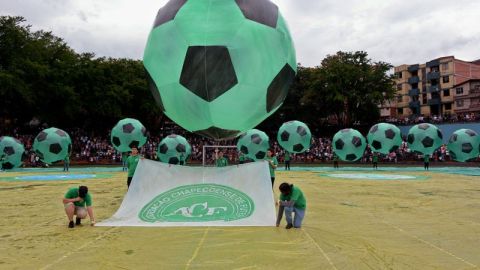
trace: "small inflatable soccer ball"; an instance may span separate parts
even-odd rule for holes
[[[146,133],[146,129],[141,122],[135,119],[130,118],[126,118],[119,121],[114,127],[111,132],[111,142],[115,149],[120,152],[130,152],[133,147],[139,148],[145,144],[147,140]]]
[[[431,124],[426,123],[422,123],[414,126],[410,129],[407,137],[408,147],[415,152],[431,156],[435,150],[439,148],[442,144],[443,135],[441,131],[435,126]]]
[[[368,143],[369,143],[373,152],[378,152],[384,154],[388,154],[397,150],[401,145],[402,141],[400,129],[394,125],[386,123],[380,123],[371,127],[367,136]]]
[[[71,152],[72,142],[70,136],[64,131],[60,129],[54,127],[43,130],[39,133],[34,140],[33,149],[40,159],[44,162],[48,164],[59,161],[64,160]]]
[[[280,128],[277,135],[277,140],[281,147],[287,151],[291,153],[302,153],[309,149],[311,142],[311,133],[307,125],[299,121],[290,121],[283,124]]]
[[[237,149],[241,152],[247,157],[255,161],[259,160],[263,160],[266,156],[267,151],[270,147],[269,143],[269,139],[267,135],[262,131],[256,129],[252,129],[240,135],[237,145]]]
[[[0,139],[0,167],[9,170],[18,167],[22,164],[22,158],[25,151],[23,144],[17,139],[11,137],[3,136]]]
[[[191,146],[184,137],[178,135],[172,134],[163,139],[159,144],[157,154],[161,162],[172,164],[179,164],[181,160],[185,161],[191,154]]]
[[[346,128],[348,129],[343,129],[336,133],[332,141],[334,153],[342,160],[352,162],[360,159],[363,155],[366,147],[366,143],[365,139],[360,132],[354,129]]]
[[[464,162],[469,161],[475,159],[479,156],[479,148],[480,138],[478,134],[474,131],[469,129],[461,129],[454,132],[449,139],[448,148],[449,153],[452,159],[460,162]]]

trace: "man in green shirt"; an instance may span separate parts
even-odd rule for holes
[[[291,161],[290,153],[287,151],[285,151],[284,159],[285,165],[285,170],[290,170],[290,159]]]
[[[68,153],[64,160],[64,167],[63,171],[68,172],[69,170],[70,158],[69,160],[69,155]]]
[[[429,164],[430,156],[427,154],[425,154],[424,157],[424,168],[425,170],[429,170]]]
[[[244,164],[245,162],[245,154],[244,156],[243,152],[239,151],[239,164]]]
[[[215,151],[215,161],[216,167],[224,167],[228,166],[228,160],[224,157],[223,152],[220,151],[220,153],[217,148]]]
[[[372,157],[373,169],[378,169],[378,153],[374,152]]]
[[[304,195],[302,191],[297,187],[291,184],[284,182],[279,187],[280,192],[281,192],[278,212],[276,226],[278,227],[281,221],[284,211],[285,213],[285,217],[287,222],[286,229],[295,228],[300,228],[305,215],[306,205],[306,200]],[[294,217],[292,223],[292,213],[295,213]]]
[[[139,161],[142,157],[140,156],[138,152],[138,148],[132,146],[131,151],[132,149],[131,154],[127,159],[128,176],[127,179],[127,189],[130,185],[135,172],[137,166]]]
[[[88,186],[80,186],[77,188],[70,188],[65,195],[62,201],[64,205],[65,211],[69,221],[68,228],[74,228],[73,217],[75,214],[76,218],[75,225],[81,225],[81,219],[86,218],[88,212],[92,227],[95,223],[95,220],[93,212],[92,201],[92,197],[88,191]]]
[[[275,170],[278,166],[278,161],[276,157],[272,155],[274,154],[270,148],[267,152],[267,157],[264,159],[269,162],[269,166],[271,179],[272,187],[272,189],[274,184],[275,178]]]
[[[333,153],[333,161],[334,169],[338,169],[339,167],[339,159],[338,155],[335,154],[337,153]]]

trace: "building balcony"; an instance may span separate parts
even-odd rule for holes
[[[440,77],[440,72],[429,72],[427,75],[427,80],[431,81],[429,80],[439,79]]]
[[[435,93],[440,91],[440,87],[437,85],[433,86],[431,86],[427,87],[427,92],[430,93]]]
[[[419,81],[420,81],[418,76],[414,76],[408,79],[408,83],[411,84],[419,83]]]
[[[420,101],[416,100],[418,101],[413,101],[409,102],[409,107],[412,108],[419,108],[420,106]]]
[[[439,98],[433,98],[427,101],[428,106],[429,105],[440,105],[441,103],[441,99]]]
[[[408,71],[411,73],[419,70],[419,65],[417,64],[413,65],[412,65],[408,67]]]
[[[419,89],[415,88],[410,90],[409,89],[408,94],[410,96],[418,96],[420,93]]]
[[[437,66],[439,66],[440,63],[439,60],[433,60],[431,61],[430,61],[426,63],[426,67],[429,68]]]

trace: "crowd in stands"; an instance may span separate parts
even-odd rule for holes
[[[71,159],[72,164],[120,164],[122,161],[122,153],[116,151],[111,144],[108,132],[104,132],[103,134],[89,133],[79,129],[70,130],[65,130],[70,134],[73,143]],[[165,131],[157,135],[149,134],[146,144],[140,149],[140,153],[148,159],[156,160],[157,156],[156,152],[159,144],[162,138],[170,134],[175,133],[186,137],[192,148],[192,154],[187,162],[192,163],[201,163],[203,159],[203,149],[205,145],[212,146],[216,145],[231,146],[235,145],[236,141],[232,140],[228,141],[215,141],[189,133],[189,135],[179,129]],[[311,147],[306,153],[291,155],[291,163],[327,163],[332,161],[333,157],[331,138],[313,137]],[[7,135],[16,137],[24,143],[26,151],[26,166],[43,166],[43,164],[32,150],[33,140],[38,132],[33,132],[30,134],[23,134],[17,130],[13,130],[13,132]],[[396,151],[388,155],[381,155],[379,161],[382,162],[389,162],[394,163],[399,162],[418,161],[422,158],[420,155],[413,153],[409,150],[406,142],[403,142],[402,146]],[[237,164],[239,155],[235,147],[228,148],[220,148],[231,164]],[[439,161],[446,161],[450,160],[446,146],[441,146],[432,156],[432,160]],[[284,158],[285,152],[276,141],[273,141],[271,147],[279,162],[283,162]],[[205,161],[209,164],[213,164],[215,147],[209,147],[205,153]],[[368,146],[364,154],[359,163],[371,163],[373,154]]]
[[[457,114],[453,114],[435,115],[425,117],[421,115],[414,116],[402,118],[388,118],[384,121],[390,123],[397,125],[412,125],[420,123],[426,123],[439,124],[446,123],[444,124],[451,123],[457,123],[478,122],[480,119],[480,113],[461,113]]]

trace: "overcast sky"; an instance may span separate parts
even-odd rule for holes
[[[460,59],[469,61],[480,59],[480,1],[475,0],[317,0],[273,0],[280,8],[289,25],[297,51],[297,61],[306,66],[317,66],[325,56],[340,50],[346,51],[365,50],[376,61],[384,61],[397,65],[405,63],[410,64],[424,62],[444,55],[454,55]],[[51,31],[56,35],[66,40],[68,44],[78,52],[92,52],[99,56],[123,57],[141,59],[146,40],[157,12],[168,0],[0,0],[0,15],[17,15],[25,17],[34,30],[42,29]]]

